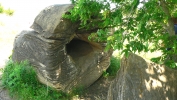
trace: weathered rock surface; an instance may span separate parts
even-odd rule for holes
[[[104,43],[100,43],[92,42],[87,39],[90,33],[84,32],[86,33],[77,33],[74,31],[78,31],[79,23],[74,23],[66,19],[63,19],[62,16],[63,14],[67,13],[68,10],[72,8],[72,5],[54,5],[49,7],[48,7],[39,13],[31,27],[34,30],[29,30],[23,31],[16,37],[13,50],[12,59],[19,62],[24,60],[28,60],[36,69],[38,76],[39,80],[43,83],[59,90],[62,90],[66,92],[70,91],[73,87],[81,86],[88,87],[99,78],[102,74],[102,72],[108,68],[110,61],[110,56],[112,55],[112,51],[108,52],[104,52]]]
[[[121,67],[115,79],[111,84],[109,88],[109,90],[107,100],[177,100],[177,77],[176,79],[177,74],[177,70],[171,69],[167,67],[154,64],[150,63],[148,63],[142,58],[134,54],[130,54],[130,55],[128,58],[124,57],[121,61]]]
[[[108,78],[101,77],[89,87],[84,91],[86,92],[82,97],[81,95],[81,100],[107,100],[107,96],[109,87],[111,83],[114,78],[115,77],[110,76],[112,77],[106,77]]]

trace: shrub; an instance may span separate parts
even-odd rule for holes
[[[6,66],[4,70],[3,69],[2,82],[3,86],[9,90],[11,96],[17,98],[19,99],[17,100],[58,100],[56,99],[63,100],[67,100],[68,97],[67,94],[64,93],[60,91],[60,92],[57,91],[53,89],[38,82],[37,76],[33,67],[29,65],[30,64],[26,61],[20,63],[16,63],[11,60],[10,59]]]
[[[112,56],[111,58],[111,62],[110,65],[107,70],[103,72],[103,76],[105,77],[110,76],[115,76],[116,75],[118,70],[119,70],[120,66],[120,59],[121,58],[117,57]]]

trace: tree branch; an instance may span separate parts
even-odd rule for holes
[[[167,23],[166,28],[167,26],[167,30],[170,36],[174,36],[175,34],[174,28],[174,24],[169,10],[165,1],[164,0],[160,0],[160,5],[164,12],[168,17]]]

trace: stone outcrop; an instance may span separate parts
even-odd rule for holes
[[[33,67],[35,68],[40,82],[54,88],[68,92],[75,87],[88,87],[89,93],[84,97],[89,98],[97,98],[109,100],[177,100],[177,79],[176,81],[177,71],[164,66],[147,62],[142,58],[134,54],[130,54],[128,58],[123,57],[121,61],[121,66],[114,80],[110,84],[110,81],[107,82],[103,80],[102,81],[98,81],[94,84],[93,83],[102,75],[103,71],[107,69],[110,63],[110,56],[112,55],[112,51],[104,52],[105,43],[100,43],[87,40],[90,33],[96,30],[96,27],[91,30],[79,30],[79,22],[71,22],[70,20],[62,18],[62,14],[68,13],[69,9],[72,9],[73,5],[54,5],[46,8],[39,13],[34,22],[32,26],[31,25],[32,30],[25,30],[20,33],[15,39],[12,57],[13,60],[18,62],[28,60]],[[96,93],[98,88],[101,94]],[[89,88],[92,83],[93,85]],[[105,87],[104,81],[106,85]]]
[[[130,55],[128,58],[124,57],[123,58],[121,61],[121,67],[115,79],[111,84],[109,88],[107,99],[108,100],[177,100],[177,80],[176,78],[177,74],[177,70],[171,69],[167,67],[160,65],[155,64],[146,62],[144,59],[134,54],[130,54]]]
[[[33,25],[31,26],[32,30],[25,30],[20,33],[15,39],[12,57],[13,60],[19,62],[24,60],[28,60],[36,69],[39,80],[43,83],[54,88],[68,92],[73,88],[79,86],[87,87],[96,81],[108,67],[110,62],[110,57],[113,51],[105,52],[104,53],[105,43],[101,43],[93,42],[88,40],[89,32],[81,30],[85,33],[80,33],[79,28],[79,22],[71,22],[70,20],[62,18],[62,15],[66,13],[71,9],[72,9],[73,5],[53,5],[43,9],[35,19]]]

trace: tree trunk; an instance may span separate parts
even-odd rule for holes
[[[165,1],[164,0],[160,0],[160,8],[161,6],[164,12],[168,17],[169,19],[167,21],[167,25],[164,25],[168,28],[166,28],[170,36],[174,36],[175,34],[174,26],[174,22],[173,22],[171,14],[169,10]]]

